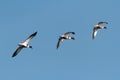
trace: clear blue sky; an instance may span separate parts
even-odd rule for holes
[[[119,39],[120,29],[119,25],[120,21],[120,10],[119,12],[120,4],[119,6],[120,0],[0,0],[0,34],[1,38],[0,43],[0,80],[120,80],[120,49],[119,45],[120,37]],[[24,49],[14,58],[11,57],[13,53],[17,48],[17,44],[24,41],[28,36],[35,32],[35,31],[39,31],[37,35],[29,44],[33,46],[33,49]],[[56,46],[58,39],[59,35],[63,34],[68,31],[72,31],[77,32],[75,36],[76,40],[75,41],[69,40],[71,41],[64,41],[60,46],[58,50],[56,50]],[[91,36],[92,34],[93,26],[100,21],[106,21],[110,24],[106,25],[109,29],[99,31],[95,40],[92,40]]]

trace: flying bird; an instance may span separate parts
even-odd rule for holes
[[[95,26],[93,29],[92,39],[94,39],[96,36],[99,28],[100,29],[106,29],[108,28],[103,25],[104,23],[107,24],[109,23],[107,22],[100,22],[96,25]]]
[[[32,48],[32,46],[28,45],[29,41],[36,36],[37,32],[36,32],[32,34],[22,43],[19,43],[18,46],[19,46],[13,54],[12,57],[14,57],[24,48]]]
[[[58,46],[59,47],[61,42],[65,39],[66,40],[75,40],[75,38],[70,36],[70,34],[73,34],[74,36],[75,32],[66,32],[65,34],[60,36],[58,40],[58,42],[56,47],[58,50]]]

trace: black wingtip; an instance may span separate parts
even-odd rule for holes
[[[14,54],[10,57],[15,57],[17,55]]]
[[[107,24],[109,23],[107,22],[103,22]]]
[[[37,34],[37,30],[34,34],[36,35]]]
[[[58,51],[59,46],[57,44],[56,48]]]
[[[72,34],[75,34],[75,32],[72,32]]]
[[[31,35],[32,36],[36,36],[37,32],[37,31]]]
[[[92,41],[93,40],[96,38],[92,37]]]
[[[92,36],[92,40],[96,39],[94,38],[96,37]]]
[[[93,34],[92,35],[92,40],[96,39],[95,38]]]

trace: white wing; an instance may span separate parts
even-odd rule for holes
[[[94,39],[96,37],[98,30],[96,29],[93,30],[92,39]]]
[[[37,32],[34,33],[27,38],[24,43],[28,44],[31,39],[36,36]]]

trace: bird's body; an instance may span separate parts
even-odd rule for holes
[[[75,38],[70,36],[70,34],[75,34],[75,32],[66,32],[65,34],[60,36],[57,44],[57,50],[58,48],[59,47],[61,42],[65,39],[66,40],[72,40],[70,39],[75,40]]]
[[[92,38],[93,40],[96,36],[99,28],[100,29],[106,29],[108,28],[103,25],[104,23],[107,24],[109,23],[107,22],[99,22],[98,24],[94,26],[93,31]]]
[[[18,45],[19,47],[30,48],[30,46],[28,44],[24,43],[19,43]]]
[[[23,43],[19,43],[18,46],[19,46],[13,54],[12,57],[14,57],[24,48],[32,48],[32,46],[28,45],[29,41],[35,36],[36,36],[37,32],[34,33],[27,38]]]

